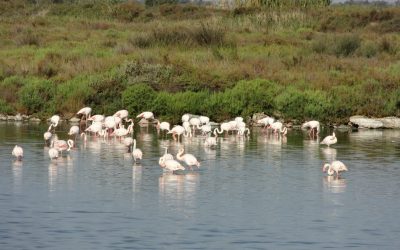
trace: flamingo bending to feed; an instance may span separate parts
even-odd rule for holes
[[[131,151],[131,148],[133,144],[134,141],[133,138],[129,137],[125,137],[127,138],[124,138],[123,143],[128,149],[128,153],[132,152]]]
[[[320,123],[318,121],[312,120],[314,121],[309,121],[302,124],[302,129],[309,129],[307,128],[311,129],[309,131],[309,135],[318,135],[320,131]]]
[[[85,131],[86,132],[91,132],[95,134],[95,135],[99,133],[102,129],[102,123],[98,122],[95,122],[89,126]]]
[[[180,139],[180,137],[183,133],[183,136],[188,137],[188,134],[184,127],[180,126],[181,125],[177,125],[173,127],[167,134],[172,134],[174,140],[177,140],[176,135],[178,135],[178,142]]]
[[[192,166],[197,166],[198,168],[200,167],[200,163],[196,158],[196,157],[191,154],[184,154],[184,148],[181,148],[178,152],[176,156],[177,159],[181,161],[184,161],[192,170]]]
[[[75,137],[75,141],[76,139],[76,138],[80,131],[79,126],[73,125],[75,126],[71,126],[70,131],[69,129],[68,135],[72,136],[74,135]]]
[[[201,116],[199,117],[201,124],[208,124],[210,121],[209,117],[205,116]]]
[[[166,170],[174,172],[180,170],[185,170],[185,169],[180,163],[175,160],[165,160],[162,156],[159,161],[160,166]]]
[[[190,124],[193,128],[193,136],[195,136],[196,128],[196,127],[200,128],[199,127],[201,124],[201,122],[199,118],[195,117],[194,117],[190,119],[189,122]]]
[[[85,116],[86,126],[87,128],[87,122],[90,117],[92,110],[90,107],[85,107],[81,109],[77,112],[78,115],[82,115],[81,119],[82,121],[82,117]]]
[[[157,130],[162,130],[160,131],[166,130],[167,132],[170,131],[170,123],[166,122],[161,122],[160,124],[160,122],[157,118],[156,122],[157,120],[157,124],[156,126]]]
[[[286,135],[287,133],[287,129],[285,126],[284,128],[282,123],[278,121],[279,122],[275,122],[268,126],[272,128],[270,129],[273,129],[274,133],[280,132],[282,134]]]
[[[103,122],[105,118],[104,115],[94,115],[88,118],[89,121],[98,122]]]
[[[339,161],[334,161],[330,163],[332,164],[325,163],[323,167],[323,172],[326,172],[327,170],[328,175],[332,176],[335,172],[337,177],[339,177],[340,174],[340,172],[347,171],[348,171],[348,169],[343,162]]]
[[[48,129],[49,132],[53,126],[54,130],[55,132],[55,127],[57,127],[60,120],[60,116],[58,115],[53,115],[50,119],[50,123],[51,123]]]
[[[264,130],[268,125],[272,125],[274,123],[275,119],[271,117],[267,116],[267,117],[261,119],[256,122],[259,124],[263,124],[264,126]]]
[[[333,144],[337,143],[337,139],[334,132],[333,131],[332,135],[328,136],[326,136],[320,144],[326,144],[328,147]]]
[[[12,153],[12,155],[16,157],[18,161],[21,161],[23,157],[23,151],[22,147],[21,147],[17,145],[13,148]]]
[[[120,110],[118,111],[112,116],[117,117],[118,117],[122,119],[123,121],[124,119],[127,120],[129,113],[127,110]]]
[[[214,129],[214,134],[219,133],[217,134],[221,134],[225,131],[229,133],[229,131],[233,130],[235,128],[233,128],[231,123],[229,122],[225,122],[220,125],[220,130],[217,128]],[[235,123],[236,125],[236,122]]]
[[[136,139],[134,139],[133,142],[133,147],[132,154],[134,158],[135,163],[137,160],[138,159],[142,160],[143,153],[142,152],[139,148],[136,148]]]
[[[49,156],[51,160],[53,159],[57,159],[59,156],[59,152],[58,150],[54,148],[50,148],[48,152]]]
[[[50,145],[50,140],[52,137],[52,133],[48,131],[46,132],[45,132],[43,136],[45,141],[45,145],[48,146]]]
[[[189,118],[190,119],[192,115],[190,114],[184,114],[182,117],[182,123],[187,122],[189,122]]]
[[[216,141],[217,136],[215,133],[215,137],[210,136],[209,135],[206,139],[204,143],[204,146],[209,147],[216,146],[217,144],[217,139]]]
[[[62,154],[63,151],[70,151],[72,147],[73,149],[74,143],[74,141],[70,139],[68,141],[62,140],[53,140],[52,143],[51,147],[56,149],[57,150]]]
[[[168,153],[168,147],[165,147],[165,151],[164,155],[160,157],[159,162],[159,164],[161,168],[165,168],[166,164],[165,166],[165,161],[172,160],[174,160],[173,155]]]
[[[152,112],[146,111],[147,112],[143,112],[136,117],[139,118],[143,118],[147,120],[152,119],[154,119],[154,114]]]

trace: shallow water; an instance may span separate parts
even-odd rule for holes
[[[77,141],[77,148],[56,161],[49,160],[42,136],[47,127],[43,125],[0,123],[0,249],[133,249],[319,249],[324,248],[397,249],[400,245],[400,198],[400,131],[390,130],[364,130],[356,132],[336,132],[339,143],[330,148],[319,145],[318,141],[309,139],[305,132],[293,130],[288,132],[287,138],[279,139],[267,135],[255,129],[249,139],[228,136],[218,139],[219,146],[215,149],[204,149],[201,138],[186,139],[180,144],[162,138],[151,128],[136,128],[135,135],[145,156],[140,164],[135,164],[123,145],[115,140],[106,142],[101,139],[90,137],[87,142]],[[166,144],[174,155],[182,144],[187,151],[197,156],[202,164],[199,170],[186,171],[178,175],[163,173],[158,164],[158,158],[163,154]],[[342,160],[350,170],[339,179],[325,176],[321,170],[323,163],[334,159]],[[16,143],[24,148],[24,158],[22,162],[15,162],[10,153]],[[65,140],[68,127],[58,128],[58,137]],[[332,131],[322,131],[323,137]]]

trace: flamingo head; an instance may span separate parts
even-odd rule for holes
[[[330,164],[326,163],[326,165],[325,163],[322,169],[322,170],[325,174],[327,168],[328,170],[330,168]]]

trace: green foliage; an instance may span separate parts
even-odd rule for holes
[[[149,110],[152,106],[154,100],[156,96],[156,92],[149,86],[145,84],[136,84],[128,87],[122,94],[122,103],[125,108],[131,113],[137,113],[141,112],[145,110]]]
[[[345,35],[343,36],[338,38],[338,40],[335,48],[335,52],[336,56],[349,56],[353,54],[360,46],[361,42],[361,39],[356,35]]]
[[[130,22],[134,20],[135,18],[139,17],[140,13],[143,12],[144,9],[142,5],[135,2],[124,2],[126,3],[121,3],[113,6],[112,11],[112,16],[120,20]]]
[[[35,79],[29,79],[19,91],[19,102],[22,108],[29,114],[37,113],[42,112],[46,112],[53,113],[55,108],[51,103],[54,97],[56,88],[55,84],[51,81],[47,80]]]
[[[12,114],[13,110],[8,103],[4,100],[0,98],[0,114]]]

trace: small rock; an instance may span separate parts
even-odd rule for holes
[[[382,118],[378,118],[377,120],[381,121],[383,123],[383,127],[386,128],[400,128],[400,118],[396,117],[386,117]]]
[[[7,120],[7,116],[2,114],[0,114],[0,121],[6,121]]]
[[[30,116],[26,115],[22,115],[22,119],[25,120],[29,120]]]
[[[40,122],[41,120],[40,119],[35,117],[32,117],[28,120],[31,122]]]
[[[80,122],[80,119],[76,117],[71,117],[73,118],[69,119],[69,122],[73,123],[77,123]]]
[[[15,121],[16,120],[15,116],[9,115],[7,116],[7,120],[11,121]]]

